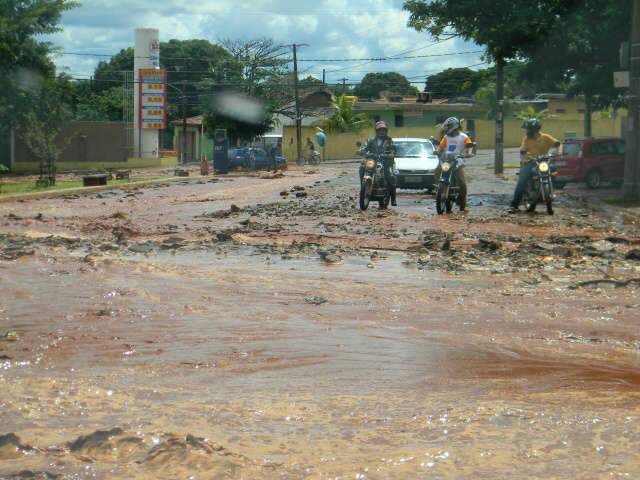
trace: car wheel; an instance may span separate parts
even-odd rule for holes
[[[591,170],[587,176],[586,181],[587,187],[591,189],[596,189],[600,187],[603,181],[602,176],[599,170]]]

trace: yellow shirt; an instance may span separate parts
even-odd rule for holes
[[[550,135],[542,133],[535,138],[524,137],[520,149],[522,151],[526,151],[528,157],[533,157],[547,155],[549,152],[559,141]]]

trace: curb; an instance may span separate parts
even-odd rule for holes
[[[192,181],[206,179],[210,180],[218,177],[208,177],[169,177],[165,179],[160,179],[127,183],[118,185],[74,188],[41,192],[36,192],[18,195],[0,196],[0,204],[11,203],[19,201],[25,201],[43,199],[48,199],[67,196],[68,195],[97,193],[106,191],[119,190],[125,191],[158,183],[163,183],[179,181]]]

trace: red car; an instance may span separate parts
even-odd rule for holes
[[[577,139],[565,139],[562,149],[563,154],[557,157],[553,164],[557,169],[558,174],[555,179],[556,188],[563,188],[568,182],[586,182],[587,186],[592,189],[599,188],[605,182],[609,182],[618,187],[623,184],[625,164],[625,145],[624,140],[617,138],[601,138]]]

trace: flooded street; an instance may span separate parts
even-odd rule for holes
[[[559,193],[556,216],[505,213],[513,183],[496,178],[482,161],[470,168],[470,212],[436,217],[434,198],[421,192],[400,192],[398,209],[358,211],[356,164],[332,164],[305,171],[295,167],[280,178],[242,177],[179,181],[129,189],[0,204],[0,390],[0,479],[166,478],[175,479],[277,478],[378,479],[638,478],[640,470],[640,328],[640,222],[625,215],[590,209],[570,187]]]

